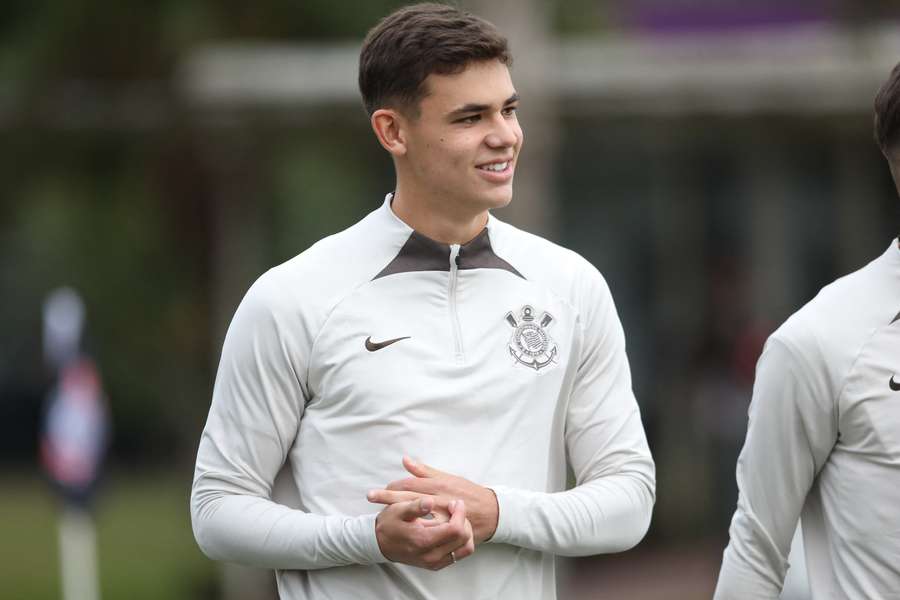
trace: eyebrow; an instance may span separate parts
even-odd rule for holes
[[[452,117],[464,114],[482,112],[490,108],[491,105],[485,104],[470,103],[464,105],[449,112],[447,116]],[[520,97],[518,93],[515,93],[503,102],[504,107],[515,102],[519,101]]]

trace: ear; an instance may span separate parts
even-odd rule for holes
[[[889,169],[897,191],[899,197],[900,195],[900,159],[893,159],[893,160],[889,157],[888,159]]]
[[[405,155],[407,151],[405,132],[406,121],[399,112],[391,109],[379,109],[374,112],[371,117],[371,124],[374,132],[379,142],[392,156],[397,157]]]

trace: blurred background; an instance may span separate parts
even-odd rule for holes
[[[204,558],[193,542],[187,506],[193,464],[225,329],[245,290],[259,274],[375,209],[392,186],[392,165],[371,134],[354,84],[359,45],[367,29],[402,1],[164,0],[149,2],[94,0],[7,0],[0,15],[0,436],[0,580],[9,598],[59,599],[58,500],[38,465],[40,433],[54,374],[42,357],[42,302],[52,290],[67,284],[82,294],[86,317],[84,348],[96,361],[108,401],[109,451],[93,506],[101,592],[105,598],[160,599],[273,598],[271,585],[244,585],[259,574],[222,568]],[[613,291],[626,332],[636,392],[658,469],[658,496],[652,529],[640,547],[622,555],[581,559],[564,564],[562,598],[694,599],[711,597],[736,498],[734,467],[744,434],[755,363],[767,335],[823,285],[881,254],[898,232],[898,201],[887,168],[872,140],[872,98],[900,56],[900,10],[893,1],[825,0],[469,0],[461,5],[495,22],[511,38],[526,146],[516,174],[516,199],[498,216],[581,252],[605,274]]]

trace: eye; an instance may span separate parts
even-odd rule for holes
[[[473,114],[459,119],[455,123],[468,124],[472,124],[476,123],[480,120],[481,116],[477,114]]]
[[[507,106],[509,107],[505,107],[502,111],[502,114],[506,117],[511,117],[517,112],[518,108],[518,106]]]

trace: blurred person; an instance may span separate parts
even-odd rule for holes
[[[85,307],[80,295],[72,288],[60,288],[49,295],[43,306],[43,348],[47,365],[54,372],[56,383],[48,395],[46,412],[40,439],[40,458],[46,473],[62,501],[59,517],[59,562],[61,573],[61,592],[64,600],[96,600],[100,598],[98,575],[95,527],[90,508],[100,478],[109,435],[109,422],[99,370],[96,364],[82,349],[82,338],[85,322]]]
[[[513,174],[524,137],[516,115],[519,99],[508,72],[511,59],[505,38],[488,22],[449,6],[422,3],[395,11],[370,31],[361,49],[359,84],[374,133],[395,162],[396,188],[377,209],[351,228],[322,240],[292,260],[267,272],[252,286],[236,312],[225,341],[208,421],[200,441],[191,504],[193,527],[199,545],[211,558],[276,569],[281,598],[555,598],[554,555],[585,555],[626,550],[640,541],[648,527],[655,496],[655,472],[632,389],[623,333],[606,281],[577,254],[497,220],[488,212],[511,202]],[[286,461],[296,484],[297,509],[271,500],[273,480]],[[575,473],[576,486],[566,491],[567,467]]]
[[[812,598],[900,598],[900,450],[900,242],[893,240],[886,252],[863,268],[828,285],[769,337],[757,367],[747,435],[737,467],[739,495],[715,595],[716,600],[778,598],[785,580],[792,536],[800,518]],[[875,136],[900,193],[900,63],[875,98]]]
[[[85,356],[79,356],[60,368],[57,384],[50,394],[40,445],[41,461],[52,482],[67,503],[84,507],[88,507],[99,481],[108,437],[108,419],[99,371],[93,360]]]
[[[67,286],[55,290],[48,295],[43,307],[43,348],[45,362],[53,377],[54,383],[47,395],[39,446],[41,463],[52,484],[68,507],[88,511],[100,480],[110,432],[109,416],[99,368],[95,362],[83,348],[82,340],[85,327],[85,305],[77,291]]]

